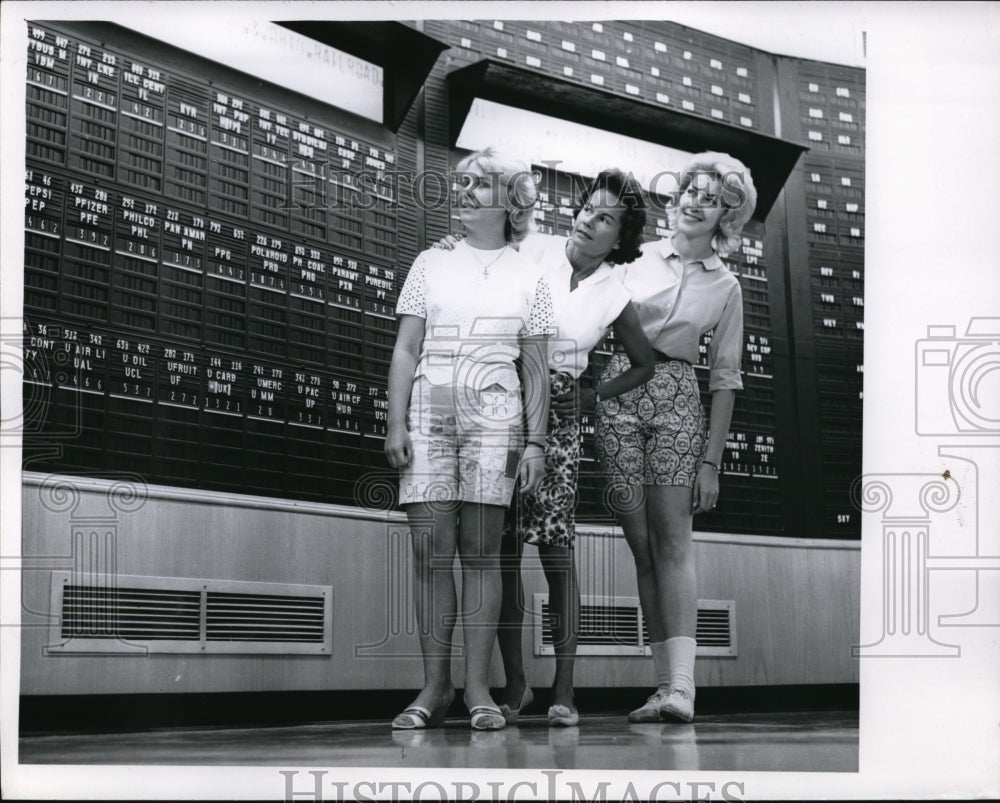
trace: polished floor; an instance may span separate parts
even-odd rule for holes
[[[115,733],[87,733],[21,736],[19,762],[25,764],[279,765],[341,767],[409,767],[543,769],[603,769],[857,772],[858,766],[858,718],[856,712],[823,712],[700,715],[694,724],[630,724],[622,714],[587,716],[574,728],[549,728],[544,716],[523,716],[520,725],[495,732],[473,732],[462,719],[449,719],[443,728],[420,731],[390,731],[387,722],[336,722],[277,727],[163,729]]]

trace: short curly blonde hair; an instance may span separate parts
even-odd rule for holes
[[[501,196],[507,214],[504,235],[507,242],[516,245],[523,241],[531,230],[533,212],[538,196],[535,177],[524,162],[499,154],[491,147],[472,153],[460,160],[456,166],[456,172],[460,174],[475,166],[485,174],[497,177],[501,187],[507,189]]]
[[[685,192],[696,174],[713,174],[723,184],[719,199],[725,208],[712,241],[712,247],[719,255],[724,257],[740,248],[742,241],[742,230],[753,214],[757,201],[757,193],[750,171],[743,162],[725,153],[717,152],[703,152],[693,156],[681,173],[680,192]],[[671,228],[675,227],[671,218]]]

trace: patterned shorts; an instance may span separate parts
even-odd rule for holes
[[[616,488],[639,485],[693,486],[707,443],[707,424],[693,365],[673,360],[656,364],[654,376],[645,384],[618,397],[600,402],[597,429],[597,448],[610,484]],[[627,369],[629,365],[626,355],[615,353],[605,368],[601,381],[607,381]]]
[[[577,416],[561,417],[550,407],[545,453],[545,474],[538,489],[533,495],[519,494],[517,508],[517,530],[523,542],[571,549],[575,538],[575,513],[578,471],[580,456],[580,428]],[[553,400],[572,388],[574,381],[567,373],[550,374],[550,387]]]
[[[463,501],[507,507],[511,499],[523,445],[521,396],[519,391],[508,391],[498,385],[479,391],[459,386],[434,386],[422,375],[414,381],[407,418],[407,424],[413,447],[413,459],[409,465],[400,470],[399,504],[453,501]]]

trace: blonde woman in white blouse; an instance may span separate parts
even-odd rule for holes
[[[575,726],[580,720],[574,701],[573,678],[579,627],[579,589],[575,557],[575,512],[580,451],[580,409],[593,409],[597,398],[610,398],[639,386],[653,374],[653,356],[635,310],[613,267],[637,258],[646,220],[645,202],[634,178],[615,168],[601,171],[581,193],[570,236],[531,233],[519,246],[520,253],[539,267],[551,291],[555,329],[547,348],[551,397],[545,453],[545,476],[536,491],[522,490],[509,511],[503,546],[502,586],[503,590],[498,638],[506,679],[502,709],[508,724],[518,723],[521,713],[535,698],[525,678],[521,639],[525,608],[521,575],[522,542],[536,546],[548,586],[555,664],[548,715],[549,726]],[[579,379],[588,366],[590,352],[612,328],[630,362],[629,367],[597,388],[580,387]],[[434,247],[454,249],[459,238],[448,236]]]
[[[683,172],[678,205],[672,214],[672,237],[642,246],[642,256],[617,271],[632,300],[656,359],[655,375],[643,387],[599,404],[597,443],[605,470],[616,493],[616,513],[634,558],[640,602],[649,631],[657,688],[644,704],[629,714],[630,721],[690,721],[694,718],[697,594],[692,539],[693,515],[714,509],[719,493],[719,470],[737,389],[742,389],[743,308],[739,282],[720,259],[740,246],[742,228],[754,212],[756,192],[747,166],[726,154],[705,153],[694,156]],[[706,420],[694,371],[702,335],[713,332],[708,352],[709,387],[712,397],[710,415]],[[626,355],[614,354],[603,374],[609,380],[628,366]]]
[[[386,453],[389,464],[400,470],[400,503],[408,516],[416,573],[415,600],[424,670],[424,685],[414,702],[392,722],[395,729],[412,729],[440,725],[454,695],[450,667],[454,621],[461,615],[465,649],[465,701],[474,730],[503,729],[506,720],[490,696],[488,674],[501,597],[499,555],[504,514],[518,478],[523,488],[534,489],[542,477],[548,401],[545,342],[552,325],[550,294],[537,269],[515,250],[527,232],[536,193],[534,179],[523,164],[503,160],[488,150],[471,154],[457,164],[459,215],[468,236],[453,251],[427,250],[418,256],[406,279],[397,306],[399,325],[389,372]],[[457,551],[462,570],[462,600],[459,606],[451,568]],[[513,361],[520,357],[524,389]]]

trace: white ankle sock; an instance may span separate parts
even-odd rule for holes
[[[659,688],[668,688],[670,681],[670,664],[668,656],[667,645],[666,641],[650,642],[650,644],[653,660],[657,686]]]
[[[693,671],[697,643],[694,638],[686,637],[673,637],[662,642],[669,667],[669,680],[671,688],[685,691],[693,697],[695,690]]]

